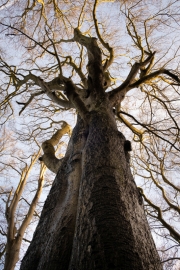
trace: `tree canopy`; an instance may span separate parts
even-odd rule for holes
[[[162,261],[167,269],[172,269],[172,265],[178,267],[179,251],[180,236],[179,217],[180,212],[179,201],[180,184],[179,180],[180,150],[179,128],[180,120],[180,76],[179,71],[180,56],[179,52],[180,22],[180,6],[178,0],[156,1],[93,1],[89,0],[71,1],[40,0],[32,1],[13,1],[5,0],[0,4],[0,33],[2,42],[0,46],[0,53],[1,93],[0,97],[1,111],[1,159],[0,168],[2,173],[1,180],[1,198],[7,205],[13,200],[10,194],[14,194],[19,173],[27,166],[44,143],[53,145],[53,150],[60,138],[65,143],[57,149],[57,156],[65,152],[69,130],[60,135],[61,130],[68,124],[74,126],[77,111],[85,115],[86,106],[92,106],[88,101],[88,86],[91,82],[91,77],[86,75],[91,73],[91,60],[94,61],[91,51],[96,50],[97,56],[100,49],[103,59],[96,58],[103,63],[104,84],[102,89],[107,93],[115,114],[118,128],[132,143],[132,148],[130,161],[133,174],[144,201],[145,210]],[[25,217],[27,213],[19,215],[19,211],[26,207],[21,204],[15,213],[17,233],[21,227],[19,222]],[[7,235],[7,223],[3,222],[0,231],[2,239]],[[26,190],[27,194],[35,193],[34,177],[31,184]],[[42,166],[43,161],[48,166],[45,149],[44,154],[36,166]],[[67,89],[68,82],[76,90],[70,94]],[[97,69],[97,81],[102,73]],[[6,251],[3,243],[0,252]],[[32,199],[30,195],[27,199],[29,205]],[[2,205],[1,215],[6,211]],[[50,167],[52,171],[56,173],[56,168]],[[48,187],[48,177],[45,183]]]

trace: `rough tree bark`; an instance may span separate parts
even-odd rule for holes
[[[66,93],[73,106],[78,110],[79,115],[69,143],[66,155],[61,161],[61,165],[43,209],[40,220],[31,243],[22,262],[21,270],[61,270],[90,270],[94,269],[149,270],[158,270],[162,268],[147,222],[143,207],[142,199],[131,174],[129,160],[129,154],[125,146],[125,137],[118,131],[113,113],[113,109],[123,98],[139,69],[149,63],[153,56],[149,57],[144,63],[134,65],[127,79],[122,87],[117,89],[113,94],[104,92],[104,80],[105,68],[102,64],[101,53],[95,38],[84,37],[77,28],[73,39],[87,48],[89,61],[88,66],[88,95],[84,99],[77,94],[75,86],[72,81],[65,79]]]

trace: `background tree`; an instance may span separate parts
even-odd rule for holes
[[[10,138],[4,142],[1,150],[6,152],[3,154],[4,160],[0,162],[1,174],[1,179],[5,178],[7,183],[2,184],[0,188],[1,210],[1,227],[0,231],[1,239],[1,261],[4,266],[2,269],[13,269],[19,259],[20,248],[23,241],[30,243],[30,239],[28,233],[27,228],[31,222],[34,223],[37,219],[39,209],[37,209],[37,204],[42,191],[44,179],[44,174],[46,170],[46,166],[42,163],[39,169],[39,176],[37,176],[34,169],[32,177],[31,173],[40,154],[41,149],[39,149],[38,153],[33,155],[30,159],[30,164],[27,163],[27,157],[21,157],[23,153],[19,153],[18,158],[12,157],[14,148],[13,143]],[[8,168],[12,168],[13,174],[11,175]],[[17,180],[19,177],[19,184]],[[9,155],[11,152],[11,158]],[[26,236],[24,235],[26,230]]]
[[[32,236],[31,227],[34,228],[39,218],[42,206],[39,201],[44,183],[45,172],[47,168],[44,164],[44,162],[36,163],[42,151],[39,147],[39,151],[30,158],[30,162],[28,165],[29,158],[23,152],[23,158],[21,153],[18,154],[18,158],[12,157],[15,149],[13,148],[14,143],[12,138],[6,134],[6,141],[2,141],[1,149],[1,153],[4,158],[4,161],[0,162],[1,166],[1,177],[8,177],[7,182],[0,186],[1,212],[1,227],[0,231],[1,239],[1,262],[4,267],[4,270],[14,269],[19,259],[21,246],[23,241],[29,244]],[[53,142],[55,145],[56,139],[60,140],[64,134],[70,131],[70,127],[63,121],[63,128],[58,131],[52,138],[44,143],[50,147]],[[56,151],[58,153],[59,148],[63,146],[60,142]],[[13,169],[13,176],[10,175],[9,168]],[[16,184],[16,178],[20,179],[18,184]],[[47,180],[46,186],[50,186]],[[45,154],[43,158],[47,158]],[[48,164],[48,159],[45,160]],[[16,154],[17,152],[17,146],[16,148]]]
[[[76,144],[76,149],[72,150],[73,135],[65,158],[71,156],[66,173],[74,166],[74,173],[69,179],[80,178],[79,164],[81,159],[81,151],[89,134],[89,130],[82,122],[90,126],[89,119],[93,120],[88,113],[104,106],[108,97],[107,107],[114,108],[117,125],[129,140],[133,140],[133,151],[131,159],[131,163],[136,181],[141,188],[137,194],[141,206],[143,196],[145,203],[145,208],[151,228],[157,236],[155,240],[163,239],[162,260],[169,262],[164,252],[173,246],[174,250],[173,256],[178,258],[177,250],[179,246],[179,203],[178,199],[179,191],[178,179],[179,175],[179,71],[179,8],[178,1],[171,1],[154,3],[130,1],[123,3],[100,3],[89,1],[72,3],[49,1],[25,2],[21,6],[17,0],[13,5],[8,1],[0,8],[3,9],[2,32],[4,43],[1,49],[2,93],[2,125],[9,125],[12,115],[17,116],[17,107],[13,100],[17,101],[21,107],[20,113],[25,117],[17,119],[18,138],[31,146],[34,142],[34,138],[40,143],[52,137],[54,127],[58,127],[60,111],[63,117],[70,117],[65,111],[74,112],[74,108],[79,112],[78,124],[75,130],[81,139]],[[104,129],[102,133],[99,129],[99,141],[102,146],[107,145],[111,131]],[[17,45],[20,50],[14,59],[14,49]],[[46,163],[46,149],[42,160]],[[72,204],[71,211],[76,205],[76,199]],[[24,129],[20,131],[19,122],[23,125]],[[60,160],[59,164],[65,165],[65,160]],[[98,37],[98,44],[91,37]],[[80,122],[84,129],[79,131]],[[90,253],[92,244],[87,246]],[[55,190],[58,179],[53,186]],[[93,62],[95,54],[97,62]],[[115,159],[111,152],[110,158]],[[67,226],[71,233],[73,229]],[[77,188],[69,184],[72,189]],[[110,120],[107,120],[110,129]],[[5,48],[6,41],[9,45]],[[66,191],[66,183],[63,187]],[[112,137],[116,140],[113,133]],[[122,144],[124,139],[121,137]]]

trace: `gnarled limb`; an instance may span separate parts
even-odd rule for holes
[[[82,34],[80,30],[76,28],[74,31],[74,40],[83,46],[85,46],[87,50],[88,54],[88,64],[87,66],[88,72],[92,86],[92,87],[91,91],[96,89],[96,93],[98,89],[98,93],[104,94],[103,85],[103,73],[102,58],[102,54],[100,49],[97,43],[97,39],[93,37],[87,37]]]
[[[71,103],[71,102],[64,100],[61,99],[57,97],[55,93],[51,91],[51,89],[49,88],[47,83],[42,80],[43,79],[38,78],[37,80],[39,85],[40,86],[42,90],[44,90],[48,97],[57,104],[65,108],[69,108],[68,109],[73,107]]]
[[[42,147],[44,154],[43,156],[38,159],[41,161],[43,161],[48,168],[50,170],[55,173],[57,173],[59,168],[61,164],[63,159],[58,159],[57,157],[56,159],[54,146],[58,144],[59,141],[65,133],[71,134],[71,127],[64,121],[63,120],[62,127],[62,128],[55,133],[51,138],[52,139],[46,140],[47,141],[43,142]]]
[[[112,104],[116,104],[121,103],[122,100],[124,99],[126,92],[133,88],[130,87],[130,86],[134,81],[136,76],[140,70],[150,63],[151,63],[151,61],[154,56],[155,52],[147,58],[144,62],[139,63],[135,63],[132,67],[129,73],[129,74],[126,79],[120,86],[113,90],[108,93],[109,97],[110,100]]]
[[[14,92],[7,95],[1,105],[4,105],[8,100],[14,96],[19,93],[19,89],[24,85],[26,85],[29,81],[33,81],[33,84],[38,86],[43,90],[39,92],[31,95],[31,96],[26,103],[17,102],[21,105],[24,105],[23,109],[20,111],[20,115],[24,109],[28,106],[34,97],[41,94],[46,93],[49,98],[54,102],[60,106],[67,109],[72,108],[72,104],[68,100],[62,99],[56,96],[57,95],[53,92],[56,90],[64,90],[64,84],[62,80],[58,77],[54,78],[53,80],[48,82],[44,82],[42,79],[35,75],[30,72],[29,73],[28,75],[24,75],[20,73],[13,71],[11,67],[5,62],[1,59],[2,62],[5,67],[6,70],[2,70],[4,73],[12,78],[12,82],[14,86],[16,89]],[[19,78],[22,77],[22,79]]]
[[[78,111],[82,119],[87,123],[88,119],[88,110],[83,102],[80,98],[78,94],[76,92],[75,86],[71,80],[67,79],[65,81],[64,79],[65,85],[65,92],[68,97],[70,101]]]

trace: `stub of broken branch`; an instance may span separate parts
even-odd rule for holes
[[[44,162],[48,169],[55,173],[57,173],[59,168],[61,164],[63,159],[60,159],[56,158],[55,154],[56,150],[55,150],[54,146],[57,145],[64,134],[71,134],[71,126],[69,125],[64,121],[63,121],[61,129],[58,130],[50,139],[43,142],[42,147],[44,154],[43,156],[39,158],[39,160]]]

